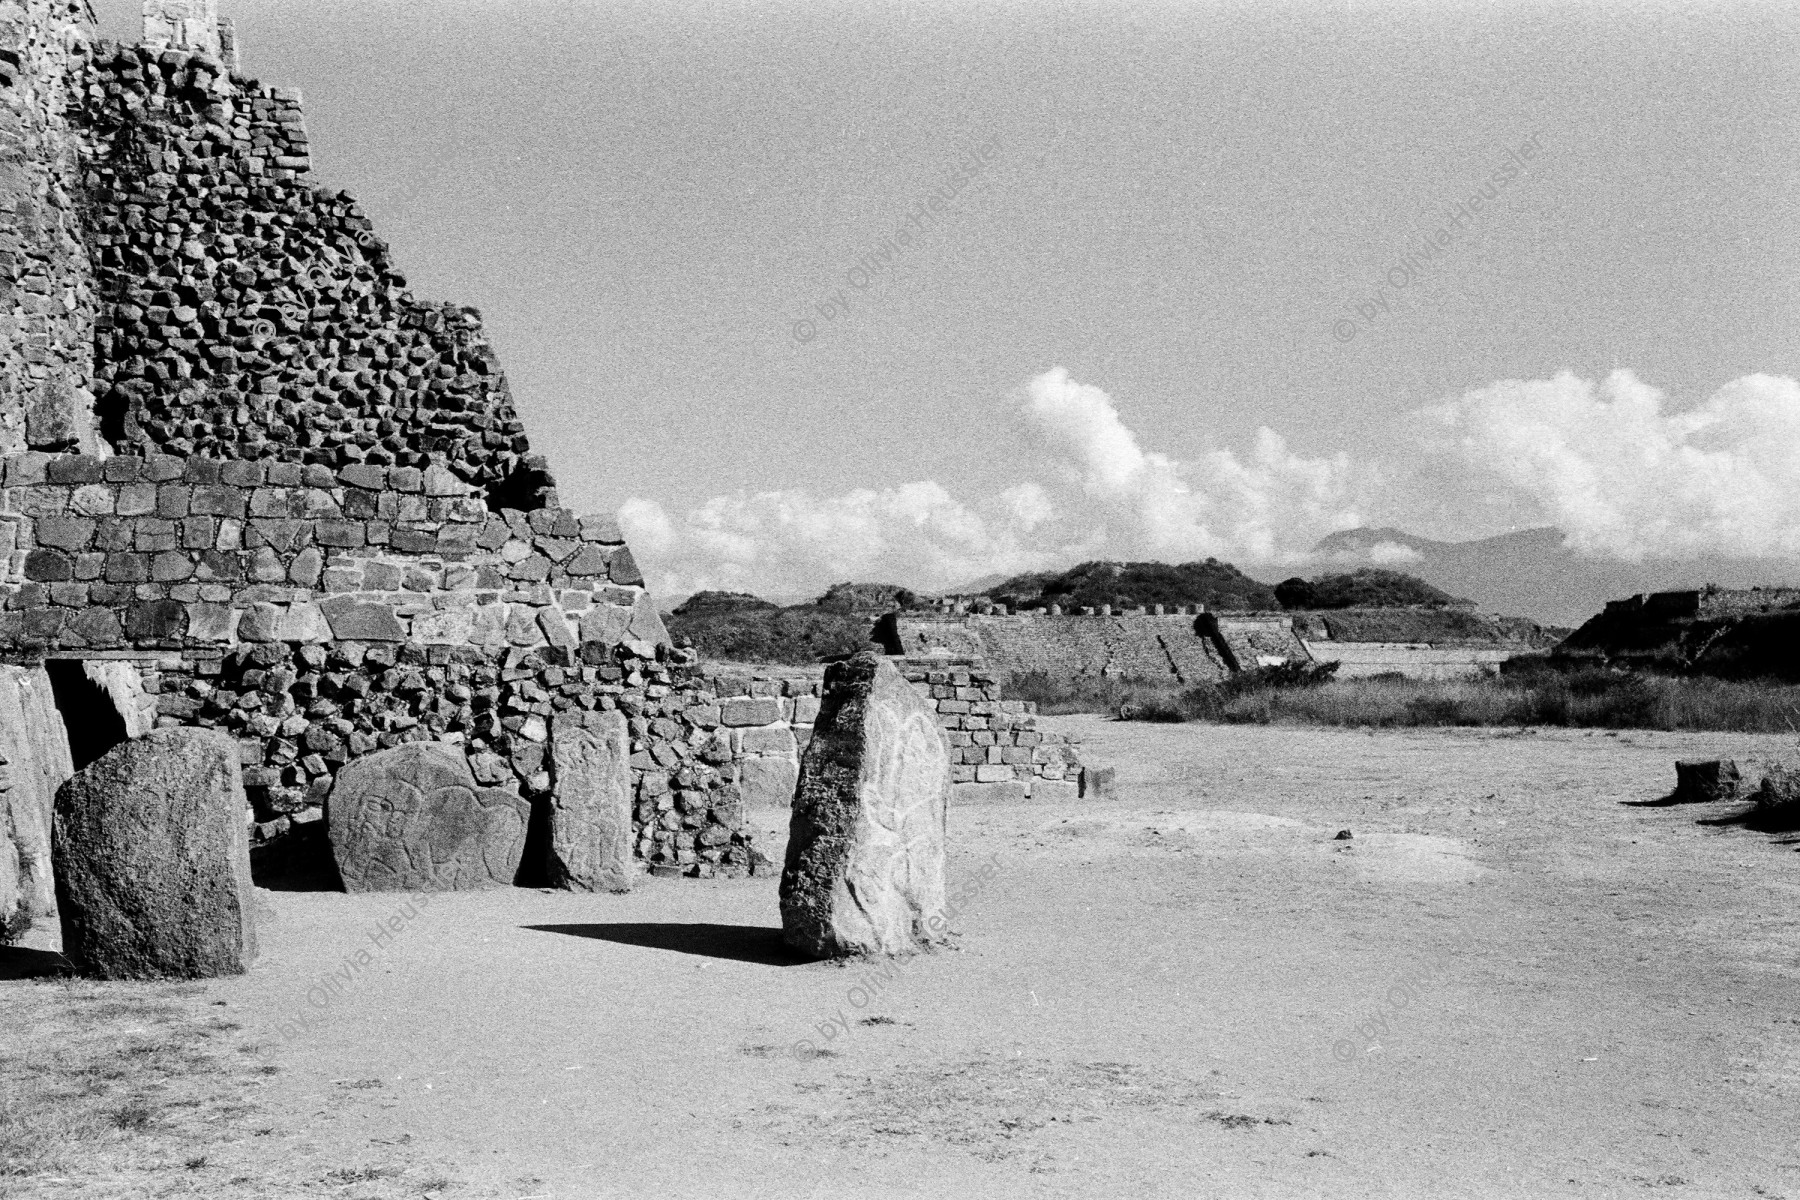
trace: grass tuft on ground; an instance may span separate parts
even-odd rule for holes
[[[1103,712],[1124,719],[1157,722],[1208,721],[1236,724],[1282,724],[1382,728],[1444,726],[1557,727],[1770,733],[1794,732],[1800,724],[1800,685],[1589,670],[1567,674],[1549,673],[1453,680],[1417,680],[1384,675],[1353,680],[1279,679],[1255,671],[1221,685],[1185,689],[1168,683],[1118,680],[1080,680],[1068,683],[1027,676],[1010,693],[1037,702],[1044,713]]]

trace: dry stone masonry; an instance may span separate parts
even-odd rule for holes
[[[63,659],[104,668],[106,693],[142,697],[157,725],[218,729],[234,741],[260,844],[323,826],[325,804],[347,763],[419,742],[454,747],[478,787],[543,812],[554,797],[556,738],[628,736],[630,850],[661,874],[744,874],[757,867],[720,700],[687,655],[673,650],[615,521],[560,508],[547,460],[534,454],[475,311],[416,300],[367,216],[347,194],[314,185],[300,95],[238,74],[235,38],[211,0],[147,0],[142,45],[96,43],[86,4],[30,0],[4,7],[0,51],[0,268],[11,324],[0,385],[0,659],[26,670]]]
[[[300,94],[242,76],[234,36],[211,0],[147,0],[141,45],[97,42],[85,3],[15,0],[0,15],[0,268],[9,336],[0,369],[0,662],[27,673],[77,663],[130,737],[155,727],[218,730],[236,747],[259,855],[291,848],[323,855],[326,831],[354,840],[381,822],[354,807],[344,773],[360,760],[424,743],[461,762],[457,783],[483,811],[529,813],[544,845],[469,866],[464,847],[391,867],[364,844],[344,881],[531,882],[614,889],[643,866],[660,875],[737,876],[771,867],[753,846],[746,804],[787,805],[819,701],[819,678],[704,667],[671,645],[616,521],[561,508],[547,459],[533,453],[498,361],[474,310],[419,301],[354,198],[314,183]],[[1072,746],[1038,732],[1029,707],[1003,701],[981,666],[947,661],[906,671],[928,698],[954,751],[953,780],[967,795],[1057,796],[1080,777]],[[13,805],[0,892],[18,896],[34,885],[26,806]],[[399,821],[401,841],[451,837]]]
[[[0,370],[0,455],[33,447],[96,449],[93,421],[94,331],[98,314],[92,269],[80,226],[81,168],[78,131],[70,116],[81,104],[87,64],[89,16],[86,0],[17,0],[0,6],[0,189],[6,200],[0,207]]]
[[[1155,610],[1105,611],[1065,614],[1056,609],[1015,614],[891,614],[877,623],[872,638],[891,654],[913,657],[940,655],[982,662],[1003,682],[1018,676],[1039,673],[1055,678],[1104,677],[1173,681],[1191,686],[1220,681],[1236,671],[1309,656],[1287,617],[1267,614],[1216,614],[1197,610],[1174,613]]]
[[[979,660],[932,655],[892,660],[936,715],[950,754],[953,802],[1073,800],[1086,793],[1087,770],[1079,759],[1079,736],[1038,729],[1034,703],[1003,699],[1002,676]],[[819,708],[823,669],[709,664],[700,669],[705,685],[718,699],[720,770],[737,782],[749,806],[789,808],[794,796],[800,757],[807,746]],[[708,701],[695,714],[711,718],[713,701]]]

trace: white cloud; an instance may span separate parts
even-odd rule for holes
[[[1292,453],[1274,431],[1262,430],[1248,456],[1215,449],[1191,465],[1143,448],[1108,395],[1056,368],[1028,382],[1013,412],[1030,447],[1029,478],[995,495],[958,498],[931,480],[824,497],[803,489],[715,497],[675,518],[652,500],[633,499],[620,513],[627,534],[657,589],[670,595],[711,587],[789,595],[819,590],[834,579],[886,580],[939,589],[979,575],[1040,569],[1095,557],[1185,559],[1215,556],[1241,561],[1265,562],[1307,547],[1325,533],[1360,523],[1350,499],[1353,471],[1345,456],[1313,460]]]
[[[1456,479],[1445,498],[1469,511],[1501,501],[1515,507],[1517,524],[1554,524],[1564,530],[1573,549],[1598,557],[1637,561],[1647,557],[1800,556],[1800,382],[1765,374],[1736,379],[1688,411],[1671,411],[1663,394],[1622,370],[1597,383],[1564,372],[1549,380],[1499,382],[1419,413],[1422,454],[1437,461],[1437,480]]]
[[[1661,394],[1622,370],[1597,383],[1565,373],[1548,380],[1499,382],[1408,415],[1393,428],[1382,460],[1296,453],[1276,431],[1263,427],[1246,451],[1215,447],[1185,461],[1144,446],[1108,393],[1055,368],[1027,382],[1013,408],[1026,449],[1020,483],[993,495],[957,496],[932,480],[826,496],[799,489],[715,497],[678,516],[643,498],[626,503],[620,518],[656,589],[667,595],[714,587],[781,595],[814,593],[836,580],[891,581],[933,590],[987,574],[1042,569],[1092,558],[1186,560],[1216,555],[1272,579],[1307,566],[1312,545],[1331,531],[1378,523],[1471,537],[1509,526],[1557,524],[1581,553],[1628,560],[1705,554],[1800,556],[1800,383],[1761,374],[1735,380],[1689,411],[1671,412]],[[1401,545],[1374,549],[1375,561],[1399,567],[1418,556]]]
[[[1029,570],[1045,561],[1016,545],[1009,536],[1014,524],[1001,512],[997,523],[957,500],[936,482],[918,482],[887,489],[857,489],[843,495],[820,497],[801,489],[714,497],[675,520],[653,500],[632,499],[620,510],[621,525],[658,592],[672,596],[708,587],[780,595],[818,592],[834,580],[891,581],[930,587],[952,586],[962,579],[999,570]]]
[[[1368,551],[1368,559],[1377,566],[1391,568],[1417,561],[1421,556],[1417,550],[1400,543],[1384,541],[1372,545]]]

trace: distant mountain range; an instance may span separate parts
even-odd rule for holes
[[[1586,557],[1566,548],[1562,531],[1546,526],[1465,542],[1445,542],[1419,537],[1394,528],[1355,529],[1332,534],[1317,544],[1316,552],[1329,558],[1331,567],[1377,565],[1412,574],[1445,591],[1474,599],[1482,610],[1527,617],[1542,624],[1574,628],[1601,610],[1606,601],[1645,592],[1686,589],[1711,583],[1726,587],[1800,584],[1800,562],[1778,559],[1707,558],[1626,563]]]

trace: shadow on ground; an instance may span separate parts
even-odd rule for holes
[[[783,942],[781,929],[758,926],[694,923],[623,922],[615,923],[527,925],[528,929],[708,957],[776,966],[796,965],[816,960],[788,948]]]
[[[62,954],[52,951],[13,946],[0,946],[0,980],[15,980],[63,976],[71,973],[72,968]]]
[[[1683,806],[1696,803],[1709,803],[1705,801],[1697,801],[1691,800],[1677,792],[1672,792],[1664,796],[1653,799],[1643,800],[1627,800],[1618,802],[1623,806],[1630,807],[1666,807]]]

